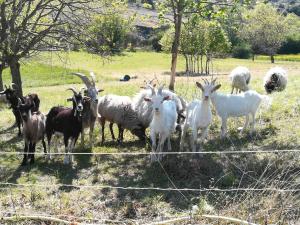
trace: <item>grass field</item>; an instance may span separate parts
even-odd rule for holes
[[[205,155],[201,158],[189,155],[167,156],[161,164],[155,163],[151,165],[149,159],[145,156],[76,156],[72,167],[63,165],[63,156],[57,156],[49,162],[41,156],[36,156],[36,163],[32,166],[20,167],[22,156],[8,155],[0,155],[0,182],[7,182],[23,184],[43,184],[49,187],[35,187],[0,189],[0,217],[12,214],[45,214],[73,221],[91,223],[104,223],[104,219],[118,221],[128,224],[147,224],[153,222],[189,214],[192,205],[198,205],[200,210],[191,223],[200,224],[209,223],[200,214],[205,213],[224,215],[247,220],[251,215],[251,221],[261,225],[268,215],[268,223],[287,224],[288,220],[295,223],[299,220],[300,192],[261,191],[257,192],[216,192],[212,191],[202,192],[156,191],[151,190],[141,191],[101,188],[75,188],[51,186],[56,184],[89,185],[103,185],[129,187],[151,187],[174,188],[173,184],[178,188],[218,188],[222,189],[239,188],[260,188],[293,189],[300,188],[300,153],[280,153],[284,149],[300,149],[300,91],[300,62],[276,61],[276,65],[281,66],[288,70],[289,78],[288,85],[285,91],[272,94],[273,101],[270,110],[260,112],[257,118],[257,131],[255,135],[246,134],[240,135],[237,130],[243,123],[243,119],[230,119],[228,139],[219,139],[220,121],[216,116],[209,132],[208,140],[203,146],[203,151],[280,150],[276,153],[236,154],[219,154]],[[169,74],[170,56],[166,54],[146,52],[130,53],[104,60],[94,55],[81,52],[53,54],[45,53],[25,62],[22,66],[24,93],[35,92],[39,94],[41,101],[41,111],[47,113],[53,105],[71,105],[65,100],[72,94],[67,88],[73,86],[77,88],[83,87],[79,79],[69,74],[75,71],[87,72],[94,71],[98,79],[97,86],[105,90],[101,95],[109,93],[132,96],[137,93],[144,80],[156,76],[160,82],[168,84]],[[230,89],[228,74],[233,68],[239,65],[247,66],[252,73],[251,88],[264,93],[262,79],[267,70],[273,66],[268,60],[260,60],[218,59],[213,62],[213,71],[222,85],[220,92],[228,93]],[[127,131],[122,145],[112,141],[107,131],[107,141],[101,146],[98,124],[95,133],[96,142],[93,148],[77,144],[76,152],[150,152],[150,145],[141,143]],[[23,140],[17,137],[17,129],[12,127],[14,119],[10,110],[2,103],[0,111],[0,151],[23,151]],[[179,76],[176,82],[176,93],[190,100],[200,95],[195,86],[195,81],[201,81],[200,77],[191,77]],[[125,74],[136,75],[137,79],[124,83],[117,80]],[[178,134],[174,134],[172,138],[173,151],[178,151],[179,139]],[[179,59],[178,71],[184,70],[183,58]],[[5,71],[4,79],[5,83],[10,83],[8,71]],[[230,224],[220,221],[209,221],[215,224]],[[40,143],[36,152],[42,152]],[[105,222],[112,225],[118,222]],[[177,223],[188,224],[190,221]]]
[[[300,54],[289,54],[287,55],[276,55],[275,57],[275,61],[279,60],[280,61],[295,61],[300,62]],[[261,60],[270,60],[270,56],[265,56],[261,55],[256,57],[258,58],[256,59]]]

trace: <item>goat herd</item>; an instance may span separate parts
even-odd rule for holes
[[[25,143],[23,160],[22,165],[26,165],[28,160],[34,164],[34,157],[35,147],[38,141],[42,141],[45,154],[47,154],[46,145],[44,138],[46,134],[48,145],[48,150],[50,154],[51,144],[51,139],[54,134],[58,133],[63,135],[66,153],[72,153],[76,142],[80,134],[84,144],[84,129],[89,127],[90,144],[93,145],[93,132],[95,123],[97,119],[101,125],[102,131],[102,144],[105,140],[104,133],[106,121],[110,122],[109,127],[113,139],[115,139],[112,127],[115,122],[118,126],[119,131],[118,138],[119,142],[123,141],[123,130],[127,129],[142,140],[146,139],[145,130],[149,126],[153,153],[162,152],[166,139],[168,151],[171,151],[171,144],[170,140],[171,134],[177,130],[181,131],[180,150],[183,151],[186,146],[186,140],[189,135],[192,151],[196,151],[198,131],[201,130],[201,142],[206,138],[209,126],[212,121],[211,102],[222,122],[221,131],[222,138],[227,134],[227,117],[238,117],[245,116],[246,120],[242,130],[246,130],[251,116],[251,132],[254,131],[256,111],[261,104],[270,105],[271,100],[268,96],[259,94],[253,90],[249,90],[250,72],[246,67],[237,67],[230,74],[232,89],[231,94],[223,94],[216,92],[222,85],[216,83],[216,79],[210,81],[203,79],[204,83],[196,82],[197,87],[202,91],[202,98],[193,100],[189,104],[180,96],[160,86],[157,90],[150,80],[143,89],[132,98],[127,96],[107,95],[98,98],[98,92],[104,91],[96,89],[95,77],[92,72],[89,79],[85,74],[75,73],[84,83],[86,87],[83,93],[72,88],[67,89],[73,92],[73,96],[66,100],[73,103],[73,108],[58,106],[52,107],[46,116],[39,111],[40,100],[37,94],[29,94],[24,97],[18,97],[16,93],[16,85],[6,87],[0,94],[5,96],[15,117],[18,128],[21,136],[21,126],[23,126],[23,134]],[[268,71],[264,79],[264,86],[267,93],[284,90],[287,83],[287,74],[282,68],[276,67]],[[65,165],[72,162],[72,154],[66,154],[64,160]],[[151,154],[151,162],[162,158],[163,154]],[[47,158],[52,158],[49,153]],[[236,94],[232,93],[236,88]]]

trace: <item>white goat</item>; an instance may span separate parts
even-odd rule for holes
[[[160,87],[156,93],[152,86],[151,88],[152,94],[151,98],[145,96],[144,100],[152,103],[153,117],[150,126],[150,136],[152,143],[152,150],[151,161],[152,162],[156,160],[160,161],[163,157],[160,153],[157,157],[155,154],[157,152],[162,152],[166,139],[168,139],[168,151],[171,151],[171,143],[170,138],[171,134],[175,131],[176,123],[177,118],[176,105],[174,101],[170,101],[170,96],[164,96],[162,92],[163,87]],[[157,147],[156,142],[157,134],[159,137],[158,145]]]
[[[209,126],[212,121],[212,114],[210,104],[211,99],[211,94],[221,87],[221,85],[215,85],[211,83],[210,84],[208,80],[204,80],[206,85],[202,86],[200,82],[196,82],[197,87],[201,89],[202,93],[202,97],[201,101],[195,100],[188,104],[187,109],[187,115],[182,131],[180,145],[180,149],[183,150],[185,138],[188,131],[190,128],[192,131],[192,135],[190,141],[192,147],[192,151],[196,152],[196,147],[198,134],[198,130],[201,129],[201,139],[203,142],[207,135]]]
[[[149,101],[144,101],[144,98],[150,98],[153,94],[153,86],[152,86],[148,84],[148,88],[145,89],[140,91],[139,93],[134,96],[133,101],[133,109],[137,112],[139,121],[141,121],[143,125],[145,128],[149,127],[151,120],[152,122],[153,112],[153,103]],[[175,102],[176,108],[178,114],[178,118],[183,117],[184,117],[184,112],[186,109],[186,101],[182,98],[178,96],[174,93],[169,90],[163,89],[161,93],[163,97],[164,97],[168,96],[170,100],[172,100]]]
[[[274,91],[282,91],[286,88],[287,82],[287,73],[283,68],[279,67],[273,67],[275,68],[271,68],[267,73],[264,78],[264,86],[267,93],[271,93]]]
[[[230,77],[232,89],[231,94],[233,94],[234,90],[235,89],[236,89],[236,93],[249,90],[248,84],[249,84],[251,77],[249,69],[245,67],[239,66],[232,70],[232,71],[229,76]]]
[[[251,133],[255,132],[254,128],[255,124],[255,117],[257,110],[261,103],[268,107],[271,103],[271,99],[267,96],[258,94],[256,91],[250,90],[243,93],[236,95],[225,94],[221,94],[216,92],[212,93],[211,98],[213,104],[219,117],[221,118],[222,122],[221,133],[221,137],[225,137],[227,130],[227,118],[232,117],[238,117],[245,116],[246,120],[242,132],[248,125],[249,121],[249,117],[251,114],[252,120],[251,129]],[[214,84],[216,80],[212,82]]]

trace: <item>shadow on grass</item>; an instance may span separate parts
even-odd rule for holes
[[[77,188],[62,186],[65,185],[73,184],[73,180],[79,178],[78,174],[82,169],[86,169],[92,166],[91,155],[75,155],[73,163],[77,163],[77,165],[64,165],[63,160],[63,156],[58,159],[54,156],[55,159],[50,160],[46,160],[44,156],[36,156],[35,164],[31,165],[29,164],[25,166],[18,165],[20,166],[12,173],[8,179],[8,182],[17,183],[17,180],[25,173],[37,173],[42,175],[53,176],[58,180],[57,183],[62,184],[59,190],[70,191]],[[88,148],[82,149],[76,148],[74,152],[86,152],[90,153],[92,148]]]
[[[11,131],[13,131],[16,127],[17,129],[17,124],[16,123],[11,126],[4,129],[1,129],[0,131],[0,135],[3,134],[5,134],[9,132],[11,133]],[[16,134],[17,136],[17,133]]]

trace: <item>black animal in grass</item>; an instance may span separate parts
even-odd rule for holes
[[[22,121],[20,112],[18,108],[19,103],[23,104],[27,103],[31,105],[33,105],[31,110],[33,111],[31,112],[38,112],[39,110],[40,100],[37,94],[33,93],[20,97],[18,96],[16,91],[18,87],[14,84],[11,85],[13,86],[6,86],[5,84],[5,90],[1,92],[0,91],[0,95],[5,95],[8,102],[9,103],[13,113],[14,114],[16,123],[18,127],[18,136],[22,135],[21,134],[21,131]]]
[[[48,142],[48,148],[49,154],[51,147],[51,139],[53,134],[57,133],[61,133],[64,138],[65,149],[66,153],[70,152],[72,153],[77,140],[79,136],[82,131],[82,116],[84,108],[85,102],[90,100],[90,98],[82,95],[79,91],[78,93],[72,88],[68,89],[74,92],[72,98],[66,99],[73,102],[73,108],[69,108],[61,106],[52,107],[49,112],[47,116],[46,123],[46,134]],[[69,164],[72,160],[72,155],[65,155],[64,164]],[[69,139],[71,141],[69,144]]]

